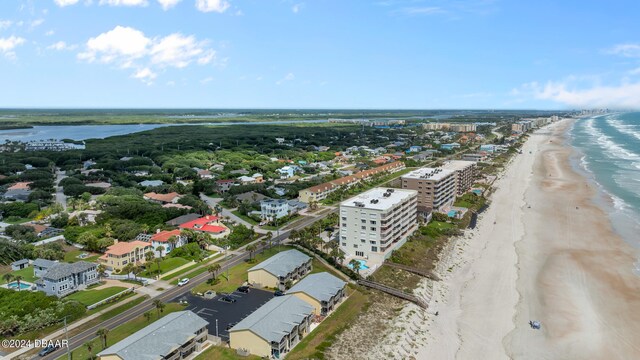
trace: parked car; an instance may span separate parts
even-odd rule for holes
[[[283,291],[279,290],[277,290],[274,292],[274,296],[283,296],[285,295]]]
[[[185,278],[181,279],[178,283],[178,286],[182,286],[187,284],[189,282],[189,278]]]
[[[223,294],[220,300],[226,302],[231,303],[235,303],[236,301],[236,299],[232,297],[228,294]]]
[[[241,286],[237,288],[237,291],[240,292],[245,293],[249,293],[250,291],[250,290],[249,286]]]
[[[53,345],[49,345],[41,350],[38,354],[41,357],[43,357],[53,352],[59,348],[59,346],[56,346],[52,344]]]

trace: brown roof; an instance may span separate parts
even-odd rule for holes
[[[16,183],[7,189],[10,190],[28,190],[31,183],[32,182],[20,182]]]
[[[133,251],[139,247],[150,247],[152,243],[137,240],[136,241],[126,242],[119,242],[115,244],[108,247],[106,254],[119,255],[123,255],[129,253]]]
[[[405,165],[401,162],[398,161],[387,164],[371,169],[362,171],[352,175],[347,176],[325,183],[308,188],[305,190],[315,193],[322,191],[325,191],[336,186],[343,186],[355,182],[359,180],[368,178],[373,175],[387,171]]]
[[[143,196],[149,199],[167,203],[172,202],[175,198],[180,196],[177,192],[173,192],[166,194],[160,194],[153,192],[149,192],[151,193],[147,193]]]

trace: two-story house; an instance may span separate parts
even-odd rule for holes
[[[44,292],[48,295],[54,295],[60,297],[64,296],[76,291],[81,290],[92,284],[99,282],[97,270],[97,264],[83,261],[72,263],[56,263],[52,266],[36,281],[37,289]]]
[[[150,237],[151,244],[154,250],[156,256],[163,257],[165,256],[174,249],[183,246],[187,243],[187,238],[181,235],[181,231],[177,229],[176,230],[166,231],[159,231],[155,234]],[[163,250],[159,252],[158,248],[162,246]]]
[[[118,242],[113,245],[109,246],[104,255],[99,258],[99,262],[104,265],[109,269],[114,271],[118,271],[125,267],[128,263],[139,264],[144,264],[146,260],[145,255],[146,252],[153,250],[152,244],[149,242],[135,240],[130,242]]]

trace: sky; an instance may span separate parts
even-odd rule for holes
[[[0,107],[81,108],[223,108],[366,109],[523,109],[640,108],[640,1],[550,0],[236,0],[1,0],[0,5]]]

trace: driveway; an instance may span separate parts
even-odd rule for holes
[[[234,304],[221,301],[219,295],[212,299],[206,299],[189,293],[178,297],[171,301],[175,301],[186,300],[189,304],[186,309],[190,310],[197,314],[209,323],[207,327],[210,334],[216,336],[216,319],[218,322],[218,336],[228,341],[229,337],[226,327],[231,323],[237,323],[274,297],[272,292],[252,288],[248,294],[235,292],[230,295],[237,300]]]

